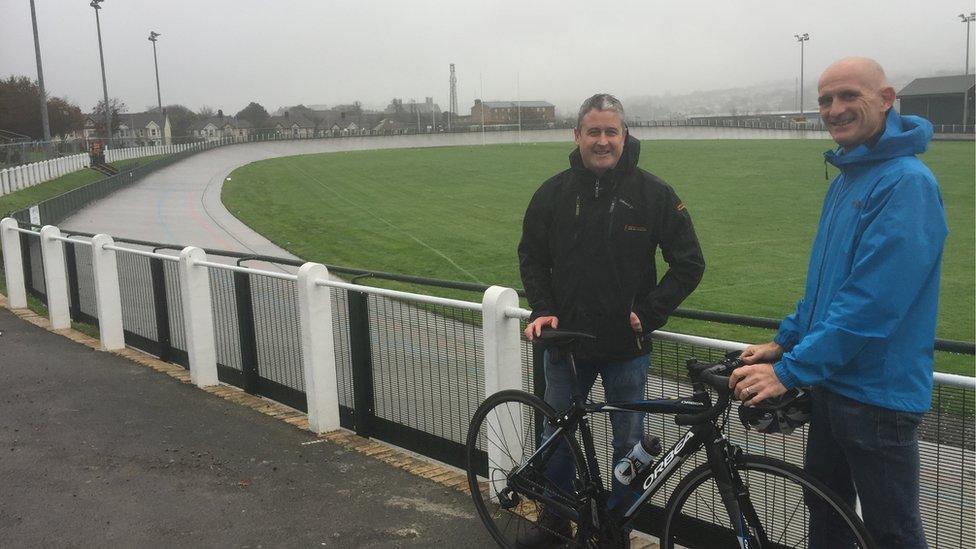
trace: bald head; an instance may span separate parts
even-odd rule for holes
[[[872,88],[880,89],[889,86],[885,72],[878,62],[866,57],[849,57],[837,61],[828,66],[822,74],[820,80],[820,86],[826,80],[841,78],[853,78]]]
[[[846,150],[851,150],[862,144],[869,143],[884,130],[887,111],[892,107],[895,99],[895,91],[888,83],[883,69],[875,60],[862,57],[849,57],[833,63],[822,73],[818,85],[818,100],[821,115],[833,139]]]

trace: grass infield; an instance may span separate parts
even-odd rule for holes
[[[279,245],[308,260],[406,274],[520,287],[516,251],[524,210],[532,194],[545,179],[568,166],[571,143],[344,152],[281,158],[254,163],[234,171],[221,192],[225,206],[237,217]],[[703,282],[683,307],[779,318],[791,311],[803,288],[807,260],[825,192],[836,170],[824,163],[821,153],[832,145],[829,141],[724,140],[720,141],[644,141],[640,165],[671,183],[691,212],[708,265]],[[923,157],[940,181],[950,228],[944,260],[938,337],[972,341],[974,332],[974,248],[974,168],[974,143],[936,142]],[[673,319],[667,329],[745,341],[769,339],[768,331]],[[973,357],[943,356],[938,359],[940,370],[973,375]]]

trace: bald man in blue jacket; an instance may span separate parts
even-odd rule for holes
[[[933,359],[942,252],[948,230],[937,180],[916,155],[924,152],[932,136],[932,125],[920,117],[899,115],[893,107],[895,93],[877,62],[864,58],[846,58],[829,66],[819,80],[820,114],[838,147],[824,154],[827,161],[841,170],[827,192],[809,264],[805,292],[795,311],[784,320],[773,342],[748,347],[741,356],[747,365],[736,371],[729,382],[746,407],[798,387],[814,387],[804,468],[854,506],[855,493],[860,499],[865,525],[879,547],[927,547],[919,510],[919,454],[916,427],[931,404]],[[811,508],[810,547],[846,547],[848,541],[831,538],[841,531]]]

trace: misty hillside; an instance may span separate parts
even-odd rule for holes
[[[746,87],[705,90],[682,94],[672,94],[637,96],[622,98],[629,118],[635,120],[649,120],[682,119],[689,116],[727,114],[750,114],[783,111],[794,111],[798,109],[799,93],[797,83],[786,81],[777,81]],[[807,111],[816,110],[816,77],[808,76],[804,84],[804,103]],[[918,76],[897,74],[889,76],[891,83],[896,90],[900,90]],[[927,74],[923,76],[939,76],[943,74]]]

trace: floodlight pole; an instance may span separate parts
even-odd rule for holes
[[[148,40],[152,42],[153,47],[155,71],[156,80],[157,88],[157,94],[158,108],[159,112],[162,112],[160,88],[158,69],[158,63],[156,49],[156,42],[158,38],[161,34],[151,30]]]
[[[968,16],[964,14],[959,14],[960,22],[965,23],[967,30],[965,47],[966,51],[965,74],[968,75],[969,73],[970,33],[970,24],[976,17],[976,12],[971,12]]]
[[[111,126],[112,116],[108,98],[102,42],[100,30],[100,24],[99,11],[101,8],[99,4],[105,0],[91,0],[90,5],[95,10],[101,69],[103,85],[103,96],[105,112],[106,126],[106,140],[109,144],[112,139],[112,130]]]
[[[516,95],[517,101],[518,131],[518,142],[521,146],[522,142],[522,127],[521,112],[520,89],[520,85],[519,72],[516,75],[516,83],[517,91]]]
[[[30,5],[32,21],[38,78],[42,127],[44,141],[47,142],[51,141],[51,136],[49,122],[49,118],[45,88],[44,83],[38,32],[34,0],[30,0]]]
[[[801,44],[801,56],[800,79],[800,102],[799,107],[800,115],[804,117],[804,110],[803,95],[804,91],[803,87],[804,81],[804,42],[809,40],[809,34],[806,33],[794,35],[796,40]]]

